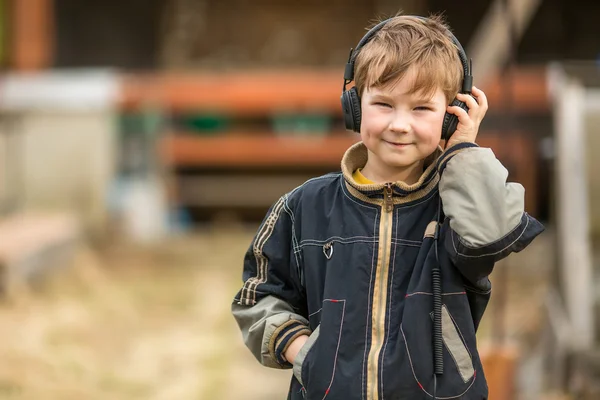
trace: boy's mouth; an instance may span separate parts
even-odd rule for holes
[[[411,145],[413,143],[409,143],[393,142],[383,140],[386,142],[386,143],[396,148],[405,148]]]

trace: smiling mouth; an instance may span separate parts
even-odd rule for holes
[[[410,145],[413,143],[397,143],[386,141],[385,142],[393,146],[403,148],[401,147],[405,147]]]

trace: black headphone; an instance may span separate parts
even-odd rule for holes
[[[388,19],[379,23],[368,31],[362,39],[360,40],[355,49],[351,48],[349,58],[345,67],[343,88],[341,99],[345,125],[346,129],[355,132],[360,132],[361,120],[361,103],[359,94],[355,86],[348,90],[346,86],[354,80],[354,65],[356,56],[362,47],[370,41],[373,37],[390,19]],[[456,37],[449,31],[447,31],[449,37],[458,49],[458,53],[464,72],[461,93],[471,94],[473,79],[471,72],[472,64],[468,62],[466,54],[462,46]],[[446,112],[443,121],[441,138],[447,140],[456,130],[458,123],[458,116]],[[458,106],[468,112],[468,108],[465,103],[455,98],[450,105],[454,106]],[[419,16],[412,16],[423,20],[427,20],[427,18]]]

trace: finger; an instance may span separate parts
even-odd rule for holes
[[[484,110],[488,110],[488,102],[487,97],[483,91],[478,88],[474,86],[473,85],[472,92],[475,97],[476,97],[479,104]]]
[[[448,112],[452,114],[456,115],[461,123],[466,124],[470,119],[470,118],[467,112],[463,108],[456,106],[449,106],[447,109]]]
[[[470,110],[476,110],[479,106],[475,98],[468,94],[458,93],[456,97],[457,97],[457,99],[464,102]]]

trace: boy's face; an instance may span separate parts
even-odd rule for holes
[[[431,98],[427,98],[419,93],[410,93],[415,75],[414,70],[409,70],[402,79],[392,85],[382,88],[377,87],[367,88],[362,92],[361,103],[362,109],[361,138],[368,150],[368,165],[377,169],[380,173],[390,177],[402,177],[406,174],[411,175],[422,173],[422,161],[436,150],[440,142],[443,119],[447,108],[446,97],[439,87]],[[406,175],[405,180],[410,177]]]

